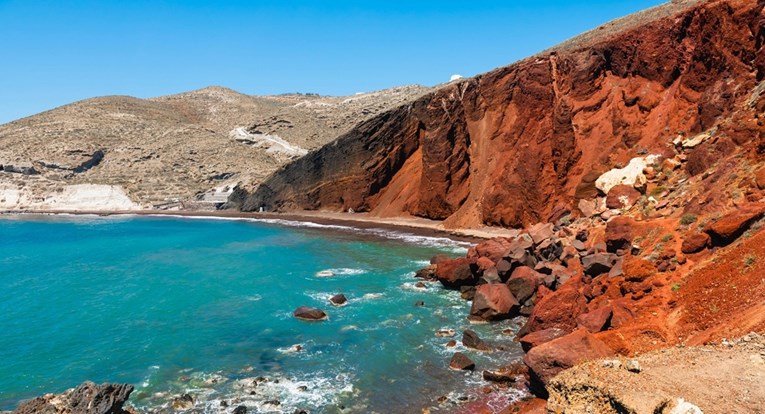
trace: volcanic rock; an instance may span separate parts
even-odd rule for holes
[[[475,284],[476,279],[470,267],[470,261],[465,258],[460,258],[439,262],[436,269],[436,278],[442,283],[444,287],[451,289],[457,289],[463,286]]]
[[[706,233],[691,233],[686,235],[683,241],[681,248],[682,253],[687,254],[691,254],[699,252],[703,250],[708,247],[711,243],[711,237]]]
[[[615,255],[606,253],[597,253],[582,257],[582,264],[586,274],[594,277],[604,273],[608,273],[612,268],[616,258]]]
[[[577,316],[577,324],[592,333],[596,333],[604,330],[608,328],[612,314],[611,308],[607,307],[603,307],[581,315]]]
[[[528,352],[532,348],[566,335],[570,332],[557,328],[549,328],[530,333],[518,339],[524,352]]]
[[[626,251],[631,247],[633,236],[633,230],[632,232],[633,223],[631,219],[627,217],[616,217],[607,222],[605,240],[608,252],[615,253],[619,250]]]
[[[750,207],[741,209],[727,214],[704,229],[705,232],[711,236],[712,243],[719,246],[728,244],[737,238],[747,230],[749,226],[763,216],[763,209]]]
[[[468,329],[463,332],[462,343],[464,347],[482,351],[490,351],[491,349],[488,344],[487,344],[479,337],[477,333],[469,329]]]
[[[482,373],[483,379],[487,381],[499,383],[508,383],[515,382],[527,372],[527,367],[522,362],[517,362],[500,368],[495,370],[484,370]]]
[[[516,298],[518,302],[523,303],[533,296],[542,280],[543,275],[526,266],[522,266],[515,269],[506,283],[512,295]]]
[[[530,349],[524,358],[524,362],[529,367],[532,377],[542,382],[546,383],[560,372],[583,361],[613,356],[615,352],[603,342],[595,337],[584,329],[579,329],[572,333],[537,346]]]
[[[552,237],[553,233],[553,223],[537,223],[528,229],[530,235],[535,245],[539,244],[543,241]]]
[[[123,407],[134,387],[127,384],[104,384],[98,385],[88,381],[59,395],[48,394],[20,404],[12,414],[129,414]]]
[[[449,365],[450,369],[457,370],[471,370],[471,371],[475,369],[475,363],[469,358],[464,354],[460,352],[456,352],[452,357]]]
[[[539,288],[536,304],[526,324],[519,333],[520,337],[535,331],[551,328],[557,328],[569,331],[575,330],[576,324],[576,318],[581,314],[586,312],[587,300],[580,290],[583,287],[582,276],[575,276],[561,286],[556,291],[544,294],[540,299],[539,293],[543,288]]]
[[[327,314],[323,311],[319,309],[305,306],[301,306],[293,312],[294,317],[303,320],[312,321],[316,321],[323,320],[327,319]]]
[[[347,303],[347,299],[344,294],[338,294],[333,296],[329,299],[329,300],[332,305],[337,306],[343,306]]]
[[[470,311],[470,319],[490,321],[505,319],[516,315],[520,307],[520,303],[513,295],[507,285],[499,283],[481,285],[477,287],[475,293]]]
[[[613,186],[608,193],[606,200],[606,206],[611,209],[629,209],[640,198],[641,194],[633,186],[621,185]]]

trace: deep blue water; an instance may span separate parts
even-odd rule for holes
[[[303,228],[256,222],[168,218],[8,217],[0,219],[0,409],[13,409],[19,401],[48,392],[59,392],[88,380],[99,382],[126,382],[137,386],[130,403],[145,409],[167,406],[173,396],[188,392],[196,397],[199,411],[219,413],[220,401],[247,405],[250,412],[293,412],[297,407],[316,412],[421,412],[419,408],[451,390],[464,391],[480,383],[480,373],[458,373],[446,369],[453,349],[443,346],[448,339],[433,335],[440,328],[462,329],[470,327],[491,340],[501,338],[500,332],[513,324],[470,326],[465,319],[469,306],[457,294],[430,283],[425,291],[414,287],[413,273],[436,253],[464,254],[464,247],[449,241],[378,231],[357,232],[341,228]],[[294,319],[291,312],[300,305],[321,307],[330,315],[327,321],[310,323]],[[512,353],[470,354],[486,367],[514,357]],[[349,299],[349,305],[337,309],[328,303],[329,296],[343,292]],[[260,376],[269,378],[252,396],[246,379]],[[318,272],[331,269],[335,276],[319,278]],[[278,407],[264,402],[276,399],[282,403]],[[418,299],[426,302],[424,307],[413,306]]]

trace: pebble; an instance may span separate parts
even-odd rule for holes
[[[631,372],[636,373],[637,373],[641,372],[641,368],[639,363],[638,361],[633,359],[626,362],[626,369]]]
[[[602,362],[602,366],[606,368],[612,368],[617,369],[621,368],[622,364],[621,361],[617,360],[605,360]]]

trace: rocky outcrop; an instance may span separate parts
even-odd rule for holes
[[[130,414],[123,407],[134,388],[131,384],[104,384],[98,385],[92,382],[86,382],[59,395],[49,394],[20,404],[13,414]]]
[[[533,377],[546,384],[560,372],[582,362],[606,357],[614,355],[614,351],[605,344],[584,329],[580,329],[570,334],[550,341],[533,348],[526,354],[524,361],[529,368]]]
[[[704,171],[708,166],[761,139],[763,127],[754,121],[757,105],[743,105],[765,74],[761,2],[742,0],[701,2],[689,1],[672,2],[642,14],[615,22],[554,49],[478,77],[449,84],[413,102],[364,122],[336,141],[277,171],[254,192],[240,192],[234,203],[245,209],[318,209],[366,211],[383,216],[412,215],[445,221],[447,227],[476,227],[481,225],[520,226],[548,220],[559,211],[577,211],[579,200],[591,198],[617,184],[643,185],[623,180],[626,171],[638,181],[644,167],[658,161],[678,134],[685,140],[716,127],[714,137],[688,149],[689,172]],[[618,164],[627,169],[615,172],[613,180],[597,179]]]

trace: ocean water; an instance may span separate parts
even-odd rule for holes
[[[300,408],[312,413],[418,412],[441,395],[453,396],[439,408],[445,413],[453,408],[453,400],[481,386],[480,374],[449,371],[448,360],[456,348],[445,348],[448,338],[434,336],[439,328],[460,330],[470,327],[490,341],[501,341],[510,351],[469,355],[483,368],[491,368],[518,357],[521,352],[501,330],[518,326],[512,321],[489,325],[470,325],[466,320],[469,304],[434,283],[418,290],[413,275],[434,253],[464,254],[465,245],[444,239],[420,237],[382,230],[357,231],[340,226],[284,225],[289,223],[177,218],[127,217],[7,217],[0,218],[0,410],[13,409],[19,401],[48,392],[60,392],[86,381],[131,383],[137,387],[129,402],[145,411],[167,408],[174,397],[186,392],[196,397],[193,412],[225,413],[242,404],[251,412],[293,412]],[[320,307],[330,315],[325,322],[306,322],[292,318],[292,310],[303,305]],[[341,292],[350,299],[346,307],[332,307],[327,298]],[[425,301],[425,307],[414,306],[417,300]],[[329,269],[331,277],[316,275]]]

